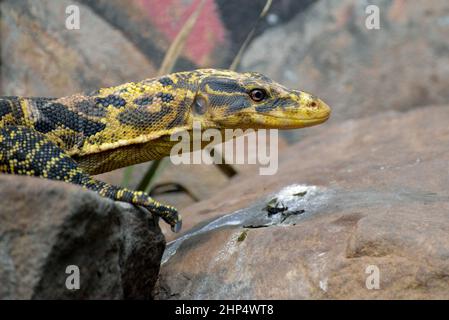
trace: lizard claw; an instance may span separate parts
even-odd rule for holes
[[[182,226],[182,221],[181,219],[179,220],[173,225],[171,225],[171,228],[172,232],[177,233],[181,230]]]
[[[176,233],[177,233],[181,230],[182,226],[182,220],[181,216],[177,211],[175,208],[169,207],[165,207],[164,210],[158,210],[154,213],[159,216],[167,223],[171,226],[171,230]]]
[[[170,206],[164,205],[156,201],[142,192],[135,192],[134,197],[137,197],[130,203],[143,206],[153,214],[153,215],[163,219],[166,223],[170,225],[173,232],[180,232],[182,225],[181,217],[178,212],[176,208]]]

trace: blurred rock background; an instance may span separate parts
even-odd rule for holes
[[[307,183],[354,191],[372,188],[388,195],[369,206],[363,205],[363,197],[348,199],[350,210],[343,210],[334,203],[326,210],[339,216],[309,220],[315,243],[297,236],[296,226],[268,228],[250,232],[244,255],[237,255],[222,246],[242,230],[219,230],[200,236],[206,248],[193,241],[163,267],[158,296],[162,298],[175,294],[181,297],[225,297],[226,292],[214,290],[215,282],[229,280],[229,293],[235,296],[271,298],[406,297],[447,297],[447,265],[444,261],[449,244],[445,212],[448,189],[445,140],[448,136],[444,127],[449,101],[449,5],[445,0],[422,1],[386,0],[318,0],[314,1],[274,0],[270,12],[258,27],[254,37],[244,55],[239,69],[261,72],[288,86],[316,94],[332,107],[333,115],[329,122],[317,127],[286,132],[280,150],[281,176],[254,180],[255,166],[236,166],[238,175],[230,180],[215,167],[198,165],[177,167],[166,163],[156,182],[180,182],[201,200],[197,203],[185,194],[171,194],[157,199],[177,206],[184,213],[185,231],[205,224],[221,215],[250,206],[253,201],[277,191],[288,183]],[[170,43],[200,1],[196,0],[69,1],[65,0],[5,0],[0,3],[0,95],[63,96],[154,76]],[[226,68],[233,59],[266,1],[207,0],[174,71],[205,67]],[[265,243],[268,249],[280,254],[253,256],[263,251],[257,239],[272,239],[273,243],[288,243],[297,255],[286,262],[284,271],[288,276],[267,275],[264,281],[258,280],[260,275],[242,267],[238,273],[231,273],[235,266],[274,264],[283,259],[283,250]],[[374,294],[358,291],[364,274],[351,278],[360,265],[375,261],[389,267],[391,291],[378,291]],[[316,271],[314,249],[317,244],[329,249],[336,240],[340,244],[334,248],[325,270]],[[80,8],[81,30],[65,29],[66,7],[72,3]],[[370,30],[365,27],[366,8],[370,3],[380,8],[380,30]],[[103,180],[116,184],[123,183],[123,169],[99,176]],[[229,261],[199,268],[195,257],[203,257],[206,250],[213,261]],[[137,165],[129,186],[134,188],[149,164]],[[414,198],[387,203],[404,189]],[[187,284],[169,277],[173,272],[196,280]],[[281,295],[276,290],[287,285],[284,281],[305,284],[291,287]],[[261,285],[253,287],[247,280],[253,276]],[[420,213],[429,210],[420,229]],[[307,258],[301,271],[292,267]],[[416,247],[421,260],[414,260],[414,250],[408,247]],[[193,274],[183,266],[193,266],[199,274]],[[437,198],[422,198],[428,191]],[[437,182],[420,184],[425,178]],[[364,233],[368,228],[382,233]],[[166,232],[167,239],[175,239],[172,234]],[[436,164],[430,161],[437,158],[443,159]],[[335,229],[322,227],[336,224]],[[411,218],[413,229],[406,223]],[[334,238],[329,232],[339,233]],[[374,177],[385,174],[381,180]]]

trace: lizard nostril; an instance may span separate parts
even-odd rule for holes
[[[317,105],[315,101],[314,101],[311,103],[311,107],[316,107],[316,105]]]

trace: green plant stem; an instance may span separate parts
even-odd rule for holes
[[[152,181],[155,176],[155,174],[160,165],[162,160],[155,160],[153,161],[152,161],[144,176],[137,187],[138,192],[139,191],[146,191],[150,185]]]

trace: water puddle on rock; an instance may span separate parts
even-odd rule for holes
[[[314,213],[323,211],[330,202],[330,198],[334,197],[335,192],[322,187],[295,184],[285,187],[278,192],[256,202],[251,206],[220,217],[201,227],[193,230],[173,241],[168,243],[162,259],[162,264],[168,261],[176,252],[182,243],[188,239],[203,233],[216,229],[229,226],[239,226],[245,228],[255,228],[268,227],[274,225],[290,225],[295,224],[301,219]]]

